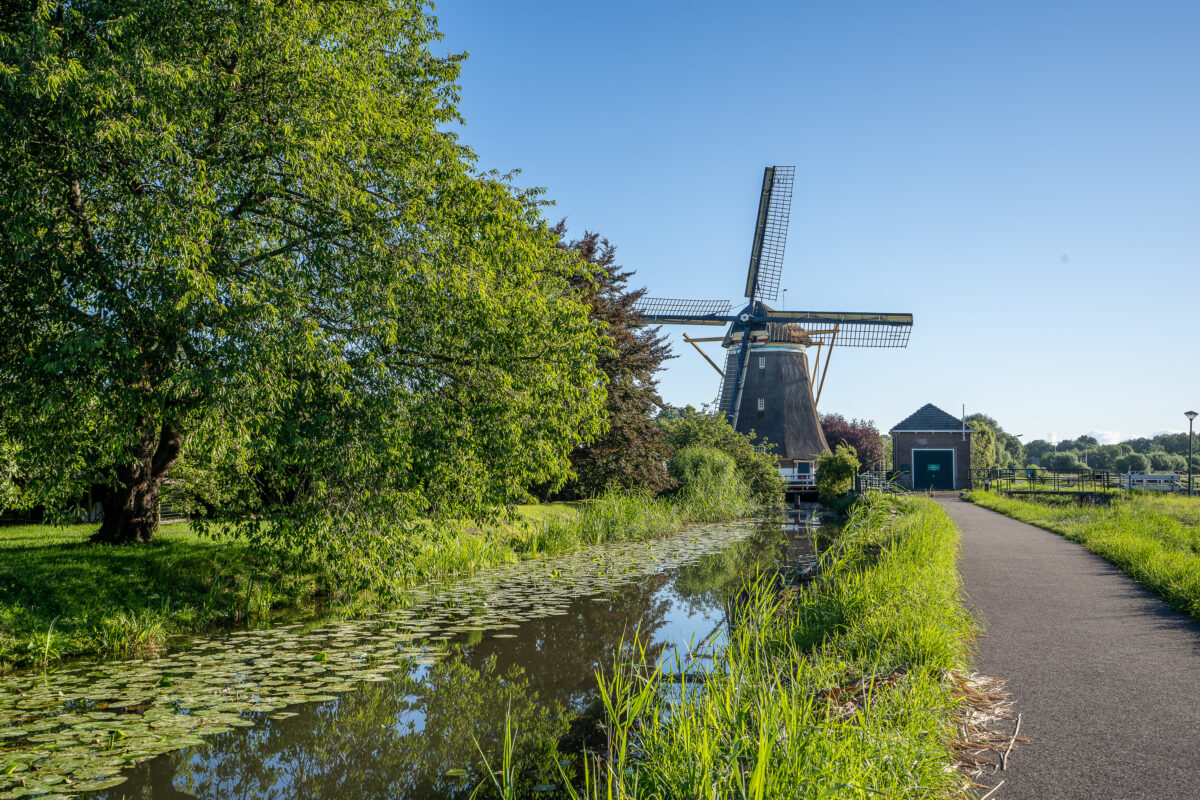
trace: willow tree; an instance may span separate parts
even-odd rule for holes
[[[571,286],[587,266],[563,252],[539,216],[537,201],[497,176],[474,176],[471,153],[454,138],[460,56],[435,54],[436,22],[418,0],[108,0],[30,0],[28,10],[0,16],[0,439],[22,502],[61,510],[98,483],[109,487],[99,542],[143,541],[153,537],[159,489],[182,452],[225,483],[229,519],[307,544],[355,536],[345,552],[362,554],[362,533],[422,516],[478,516],[521,495],[527,485],[564,479],[570,450],[602,428],[603,377],[594,364],[602,346]]]

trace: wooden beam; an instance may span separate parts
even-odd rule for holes
[[[815,377],[820,371],[821,348],[824,343],[822,342],[816,342],[817,353],[810,378],[810,399],[814,399],[814,408],[815,406],[815,396],[814,385]]]
[[[840,325],[835,325],[833,333],[829,344],[830,350],[826,356],[824,370],[821,375],[820,385],[819,385],[816,398],[814,402],[814,410],[819,404],[829,364],[834,346],[836,342],[837,335]]]
[[[718,365],[702,350],[697,342],[704,341],[720,341],[725,337],[718,337],[714,338],[708,337],[701,339],[693,339],[685,333],[683,335],[684,340],[693,346],[708,363],[724,378],[724,373]]]
[[[684,338],[691,342],[701,342],[705,343],[712,342],[719,342],[724,340],[725,336],[705,337],[688,337],[685,332]]]

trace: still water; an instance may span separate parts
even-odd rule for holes
[[[490,570],[462,583],[422,593],[413,608],[380,618],[322,626],[291,626],[199,642],[191,649],[152,666],[148,678],[140,665],[74,674],[74,680],[89,687],[74,700],[41,718],[43,738],[69,733],[123,730],[142,746],[164,750],[172,734],[187,739],[190,746],[144,760],[107,781],[125,778],[119,785],[80,795],[98,800],[181,800],[185,798],[467,798],[485,780],[481,752],[498,767],[506,723],[512,727],[521,786],[540,796],[554,796],[573,764],[571,754],[604,745],[596,725],[596,671],[611,666],[635,632],[667,669],[704,667],[706,651],[722,644],[730,610],[746,578],[761,569],[802,573],[813,568],[821,532],[810,508],[791,512],[787,521],[696,529],[662,541],[595,548],[568,556]],[[129,758],[130,746],[109,738],[110,766]],[[62,676],[57,695],[71,697],[71,676]],[[53,774],[53,757],[38,761],[44,775]],[[71,717],[99,720],[50,726]],[[121,706],[150,692],[153,700]],[[74,741],[62,753],[79,751]]]

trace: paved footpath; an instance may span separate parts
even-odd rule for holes
[[[1013,749],[1007,769],[989,780],[989,785],[1006,782],[993,797],[997,800],[1124,799],[1200,798],[1200,627],[1173,610],[1111,564],[1065,538],[947,495],[937,498],[962,532],[961,568],[969,605],[987,627],[978,644],[980,673],[1007,679],[1017,712],[1022,713],[1021,734],[1032,740]]]

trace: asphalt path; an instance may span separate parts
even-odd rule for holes
[[[977,645],[979,672],[1006,680],[1021,718],[1021,734],[1032,740],[1013,749],[1006,769],[988,780],[991,787],[1005,781],[991,800],[1130,799],[1200,798],[1200,627],[1173,610],[1110,563],[1061,536],[962,501],[956,495],[937,498],[962,532],[961,569],[969,606],[987,628]]]

